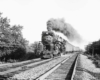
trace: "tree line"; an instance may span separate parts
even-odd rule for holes
[[[3,61],[7,61],[5,62],[10,61],[15,61],[13,60],[17,61],[17,60],[19,61],[26,58],[25,57],[25,56],[30,55],[34,56],[35,58],[36,56],[36,51],[35,49],[37,48],[39,41],[32,43],[34,44],[29,45],[29,41],[28,41],[24,38],[23,37],[22,32],[23,26],[19,25],[10,25],[10,19],[9,19],[6,17],[2,17],[2,13],[0,13],[0,60]],[[26,59],[30,58],[31,57],[27,57]]]
[[[90,55],[98,59],[100,59],[100,40],[96,41],[95,41],[90,44],[89,43],[86,47],[86,49],[85,53]]]

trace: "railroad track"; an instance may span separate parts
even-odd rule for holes
[[[8,80],[39,80],[40,79],[40,80],[43,80],[43,77],[42,76],[44,76],[46,74],[47,75],[48,72],[52,71],[52,69],[54,69],[56,67],[59,66],[59,67],[63,65],[66,63],[66,61],[69,61],[70,60],[69,64],[70,62],[73,63],[73,61],[76,61],[74,59],[76,59],[76,56],[78,56],[75,54],[75,55],[71,55],[66,57],[61,57],[61,58],[58,58],[50,61],[44,64],[43,64],[29,70],[27,70],[28,71],[22,72],[20,74],[17,74],[12,77],[9,78]],[[53,79],[49,79],[49,80],[53,80]],[[70,58],[71,56],[72,58]],[[69,78],[68,80],[70,80]],[[73,58],[75,58],[73,59]],[[47,78],[46,78],[48,80]],[[73,56],[73,57],[72,56]],[[70,60],[71,59],[71,60]],[[72,61],[72,62],[71,61]],[[68,63],[68,62],[67,62]],[[59,75],[58,75],[59,76]],[[41,77],[42,77],[42,78]],[[62,79],[61,79],[62,80]]]
[[[73,56],[71,55],[69,56],[68,55],[66,59],[66,56],[64,59],[62,56],[61,61],[59,58],[53,59],[45,60],[42,62],[41,60],[41,62],[37,64],[37,61],[36,64],[30,64],[20,67],[15,68],[11,70],[10,69],[10,73],[7,69],[6,73],[5,71],[3,72],[0,72],[0,76],[0,80],[27,80],[27,79],[32,80],[43,80],[43,78],[44,76],[44,79],[49,80],[54,80],[53,79],[53,77],[51,77],[51,79],[50,78],[49,76],[51,75],[47,76],[49,77],[45,76],[46,75],[51,72],[52,72],[53,69],[56,69],[55,72],[57,69],[56,68],[63,66],[66,62],[69,63],[71,62],[73,65],[73,60],[74,62],[75,64],[75,60],[74,61],[73,58],[74,56],[74,60],[75,58],[76,60],[76,55]],[[22,75],[23,77],[24,74],[29,75],[26,73],[23,72],[25,72],[29,70],[30,70],[29,73],[31,73],[31,69],[34,69],[33,73],[35,74],[33,74],[34,76],[29,78],[27,77],[24,79],[17,79],[16,76],[17,75],[21,76],[21,74],[19,73],[25,73],[23,74]],[[45,67],[48,66],[49,63],[51,66],[52,63],[56,63],[56,64],[47,69],[43,72],[39,72],[40,71],[42,70],[39,68],[41,65],[41,69],[44,65]],[[70,59],[71,56],[73,57],[71,58]],[[57,63],[55,62],[58,61]],[[72,59],[72,63],[71,61]],[[38,72],[36,72],[37,70]],[[69,78],[68,80],[70,80]],[[2,76],[1,74],[2,73]]]
[[[77,60],[78,54],[77,54],[73,56],[72,57],[65,60],[55,66],[47,71],[47,72],[34,79],[35,80],[73,80],[74,74],[75,76],[75,71],[77,63]]]
[[[4,65],[0,67],[0,72],[3,72],[13,68],[15,68],[27,65],[33,63],[41,61],[41,59],[36,59],[38,60],[32,60],[25,62],[14,63],[7,65],[5,63],[5,67]]]
[[[13,65],[15,66],[9,66],[2,68],[0,68],[1,72],[0,70],[0,80],[5,80],[10,77],[14,75],[27,70],[38,66],[46,63],[54,59],[58,58],[60,57],[56,57],[56,58],[44,60],[37,60],[32,62],[31,60],[29,63],[27,62],[23,64]]]
[[[23,65],[28,63],[36,62],[42,59],[38,58],[37,59],[32,59],[33,60],[21,61],[21,62],[15,62],[15,63],[4,63],[4,64],[0,64],[0,70],[4,68],[9,68],[14,66],[15,67],[16,66],[17,67],[17,66]],[[0,72],[1,72],[1,71]]]

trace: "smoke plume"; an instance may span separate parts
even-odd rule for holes
[[[81,37],[77,32],[70,24],[66,23],[65,23],[64,19],[51,19],[47,21],[47,28],[50,27],[52,28],[52,30],[63,33],[71,42],[75,42],[80,43],[83,41]]]

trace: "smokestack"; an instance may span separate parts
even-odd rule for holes
[[[47,21],[47,29],[49,27],[53,28],[51,29],[58,32],[60,32],[66,36],[69,40],[69,41],[74,42],[81,43],[83,41],[81,37],[77,32],[70,24],[66,23],[65,23],[64,19],[51,19]]]

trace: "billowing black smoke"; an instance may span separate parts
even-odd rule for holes
[[[51,19],[47,21],[47,28],[50,27],[52,28],[52,30],[60,32],[64,34],[69,40],[73,42],[73,41],[79,43],[83,42],[82,41],[82,39],[75,29],[69,24],[67,23],[65,23],[64,19]]]

